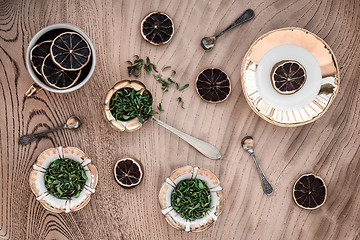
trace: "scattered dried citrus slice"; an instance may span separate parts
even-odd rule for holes
[[[172,20],[167,14],[159,12],[153,12],[149,14],[148,14],[143,20],[141,24],[141,33],[144,39],[152,44],[157,45],[161,45],[167,43],[172,37],[174,33],[174,25]]]
[[[302,65],[295,61],[281,61],[274,66],[271,72],[271,77],[273,86],[279,93],[287,95],[292,94],[296,92],[301,89],[304,84],[306,80],[306,72]]]
[[[81,69],[89,62],[91,55],[91,51],[88,42],[79,34],[75,32],[66,32],[57,36],[53,41],[50,51],[53,62],[61,68],[68,71],[76,71]]]
[[[52,60],[50,54],[48,54],[45,58],[43,63],[41,72],[43,77],[43,78],[47,84],[58,89],[65,89],[70,87],[74,85],[79,78],[80,74],[81,74],[81,70],[75,71],[66,71],[58,67]]]
[[[123,157],[117,161],[115,165],[114,170],[115,179],[120,186],[128,188],[134,187],[138,185],[139,185],[143,177],[143,168],[141,162],[133,158],[129,157]]]
[[[212,69],[207,69],[201,72],[198,76],[196,82],[196,89],[200,97],[204,100],[211,103],[217,103],[225,101],[228,97],[231,91],[231,84],[230,80],[225,72],[220,69],[216,68],[210,68]]]
[[[46,56],[50,53],[50,49],[52,42],[51,40],[47,40],[49,41],[45,41],[38,44],[33,47],[30,52],[30,61],[32,65],[33,68],[37,74],[41,75],[41,68],[44,60]]]
[[[327,193],[327,189],[325,184],[323,180],[319,177],[312,174],[303,174],[295,183],[293,189],[293,197],[297,205],[302,208],[307,209],[315,209],[321,207],[324,203],[326,199]]]

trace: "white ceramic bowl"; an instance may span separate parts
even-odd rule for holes
[[[203,231],[207,229],[217,220],[219,216],[222,212],[225,206],[225,198],[219,181],[217,177],[209,170],[196,167],[188,166],[184,166],[173,171],[163,184],[160,190],[159,195],[159,201],[162,213],[165,217],[168,223],[174,228],[188,232],[199,232]],[[171,195],[177,184],[181,181],[187,179],[191,179],[196,178],[202,180],[206,183],[210,190],[211,198],[211,202],[210,206],[214,208],[208,211],[204,217],[193,221],[188,220],[183,218],[172,208],[171,203]]]
[[[37,200],[48,210],[55,213],[60,213],[65,212],[65,213],[77,211],[86,206],[90,200],[98,181],[98,173],[96,168],[80,149],[73,147],[60,147],[56,148],[51,148],[42,152],[37,159],[30,174],[29,183],[32,191],[36,197]],[[84,188],[80,193],[78,198],[73,197],[69,200],[63,199],[59,199],[47,192],[45,185],[44,175],[49,165],[54,161],[58,159],[62,159],[67,158],[80,162],[84,169],[87,177]]]
[[[57,93],[65,93],[74,91],[82,87],[89,80],[92,75],[95,68],[96,60],[96,56],[94,47],[89,37],[80,29],[74,26],[67,24],[57,24],[51,25],[46,27],[41,30],[33,37],[28,46],[26,54],[26,66],[29,73],[32,78],[38,86],[49,91]],[[30,60],[30,53],[31,49],[35,46],[37,41],[45,34],[48,32],[57,29],[68,29],[78,33],[85,38],[89,45],[91,49],[91,56],[92,62],[90,70],[87,76],[78,84],[66,89],[57,89],[47,85],[40,79],[33,69]]]

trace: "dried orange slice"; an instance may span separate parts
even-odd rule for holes
[[[306,72],[303,66],[299,63],[295,61],[281,61],[274,66],[271,72],[271,77],[273,86],[276,91],[282,94],[287,95],[292,94],[296,92],[301,89],[304,84],[306,80]]]
[[[141,162],[133,158],[129,157],[123,157],[116,162],[114,169],[114,173],[115,179],[120,186],[128,188],[134,187],[140,184],[141,181],[143,177],[143,168]]]
[[[46,56],[50,53],[50,49],[52,42],[51,40],[47,40],[49,41],[45,41],[38,44],[33,47],[30,52],[30,61],[34,70],[37,74],[41,75],[41,68],[44,60]]]
[[[166,43],[169,42],[172,37],[174,33],[174,25],[172,20],[167,14],[159,12],[153,12],[149,14],[143,19],[143,20],[141,24],[141,33],[144,39],[150,43],[156,45],[161,45]]]
[[[76,71],[82,69],[89,62],[91,55],[91,51],[88,42],[79,34],[75,32],[65,32],[56,37],[53,41],[50,51],[53,62],[61,68],[67,71]]]
[[[321,207],[325,202],[327,194],[327,189],[325,184],[322,178],[313,174],[303,174],[295,183],[293,189],[293,197],[297,205],[302,208],[307,209],[315,209]]]
[[[75,71],[66,71],[58,67],[52,60],[50,54],[47,54],[49,55],[45,57],[42,67],[41,74],[46,83],[51,86],[58,89],[65,89],[70,87],[74,85],[77,81],[78,80],[81,73],[81,70]]]
[[[231,91],[231,84],[230,80],[225,72],[220,69],[216,68],[212,68],[210,69],[206,69],[199,74],[196,81],[196,88],[197,92],[202,99],[208,102],[213,103],[217,103],[225,101],[228,97]]]

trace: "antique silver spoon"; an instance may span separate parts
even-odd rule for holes
[[[182,139],[188,143],[205,156],[211,159],[212,159],[216,160],[221,158],[221,154],[219,150],[217,148],[210,144],[206,142],[189,135],[165,123],[154,117],[152,117],[151,120],[175,134]]]
[[[268,195],[272,193],[273,192],[273,188],[265,176],[257,160],[253,149],[254,145],[254,141],[252,137],[251,136],[247,136],[242,139],[241,144],[244,149],[245,150],[251,155],[254,161],[257,168],[258,172],[260,176],[262,186],[264,193]]]
[[[79,127],[80,127],[81,123],[80,119],[74,115],[67,120],[65,124],[58,127],[41,132],[27,135],[21,136],[19,139],[19,143],[23,145],[25,145],[31,142],[36,139],[36,138],[45,136],[47,134],[58,130],[65,129],[75,129]]]
[[[250,20],[255,16],[254,11],[251,9],[247,9],[238,19],[225,29],[221,32],[215,36],[209,37],[204,37],[201,41],[201,45],[204,50],[208,50],[212,49],[215,45],[215,42],[217,38],[218,38],[226,32],[241,24]]]

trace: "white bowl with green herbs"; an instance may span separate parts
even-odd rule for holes
[[[98,179],[98,173],[95,167],[87,157],[80,149],[73,147],[59,147],[48,149],[42,152],[37,159],[30,174],[29,181],[30,187],[36,198],[47,210],[56,213],[77,211],[86,206],[95,190]]]
[[[206,230],[217,221],[225,206],[225,198],[219,180],[211,171],[201,168],[189,166],[184,166],[173,171],[163,184],[159,193],[159,201],[162,213],[165,217],[166,221],[174,228],[188,232],[200,232]]]

